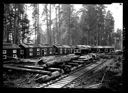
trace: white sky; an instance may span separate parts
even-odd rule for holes
[[[107,10],[110,10],[111,11],[115,21],[114,31],[115,30],[116,32],[117,28],[124,30],[123,29],[123,4],[118,3],[114,3],[110,5],[106,5],[107,7],[106,11]]]
[[[115,31],[118,29],[116,28],[123,29],[123,4],[120,5],[120,3],[114,3],[112,4],[106,4],[104,5],[108,8],[106,8],[107,12],[109,9],[111,11],[115,21],[114,27],[114,31]],[[28,8],[30,9],[27,9],[28,18],[31,20],[32,20],[32,12],[32,8]],[[82,9],[82,4],[74,4],[74,8],[76,9],[77,12],[81,7]],[[40,4],[39,7],[40,15],[41,20],[42,18],[41,16],[43,8],[42,6],[44,5]],[[52,19],[56,18],[55,17],[55,10],[52,9]],[[46,27],[42,25],[42,30],[45,29],[46,29]],[[45,23],[40,20],[40,23],[46,24]],[[32,21],[31,22],[30,20],[30,25],[32,25]],[[27,5],[29,5],[28,3]],[[44,31],[45,33],[45,30]]]
[[[111,11],[114,18],[115,23],[114,24],[114,31],[116,31],[119,27],[119,29],[123,29],[123,4],[120,5],[120,3],[113,3],[111,4],[105,4],[106,8],[106,11],[110,10]],[[75,4],[74,6],[77,11],[83,6],[80,4]]]

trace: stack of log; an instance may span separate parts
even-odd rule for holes
[[[50,74],[52,75],[44,75],[35,80],[35,81],[39,83],[43,83],[51,80],[51,79],[55,79],[55,78],[60,76],[61,75],[59,71],[55,71]]]
[[[79,58],[84,60],[88,60],[92,58],[92,56],[90,55],[83,55],[85,56],[80,56]]]
[[[43,58],[42,61],[39,62],[40,65],[42,63],[44,67],[47,66],[45,67],[49,66],[52,66],[56,64],[70,61],[73,59],[76,59],[80,57],[77,55],[69,54],[71,55],[60,56],[46,57]]]
[[[73,59],[76,59],[80,56],[73,54],[68,54],[70,55],[56,56],[47,56],[36,59],[18,59],[18,61],[16,62],[10,62],[12,63],[26,65],[44,65],[45,64],[49,66],[49,65],[53,65],[57,63],[65,62],[69,61]]]

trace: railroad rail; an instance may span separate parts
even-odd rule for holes
[[[87,73],[88,73],[93,70],[97,67],[101,67],[99,66],[101,65],[106,62],[104,61],[106,60],[102,59],[100,61],[94,62],[97,60],[93,60],[93,63],[92,60],[86,60],[86,62],[84,58],[82,61],[81,59],[75,59],[77,60],[73,60],[70,62],[66,62],[65,66],[66,65],[68,65],[72,67],[71,70],[71,72],[67,74],[62,74],[59,76],[53,79],[51,79],[51,80],[38,85],[39,86],[34,86],[37,88],[61,88],[65,86],[81,76],[82,74]],[[44,67],[38,66],[23,65],[21,64],[4,64],[3,67],[7,69],[22,70],[22,71],[33,72],[31,73],[35,72],[38,74],[33,75],[30,79],[26,79],[21,82],[20,83],[20,84],[24,82],[27,82],[28,80],[29,83],[33,81],[36,76],[51,75],[50,71],[51,72],[56,71],[60,71],[60,68],[53,68],[55,69],[51,68],[53,69],[49,68],[45,69]],[[79,63],[78,65],[76,64]]]
[[[63,88],[69,84],[70,83],[71,83],[78,78],[84,74],[87,74],[95,70],[100,66],[106,63],[111,63],[113,60],[112,59],[107,61],[105,60],[101,60],[97,62],[95,63],[97,64],[94,64],[85,68],[80,70],[75,73],[73,73],[67,77],[61,80],[56,82],[56,83],[51,84],[47,86],[44,87],[47,88]]]

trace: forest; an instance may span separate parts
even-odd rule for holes
[[[19,44],[34,45],[34,46],[41,45],[84,45],[97,46],[95,45],[102,46],[116,46],[117,50],[121,48],[122,37],[122,33],[121,29],[117,29],[116,33],[115,31],[114,33],[114,19],[112,14],[110,10],[106,11],[105,6],[104,4],[82,4],[82,8],[77,11],[74,7],[74,4],[23,4],[4,4],[3,27],[4,25],[3,38],[3,42],[6,43],[11,43],[19,45]],[[32,9],[32,20],[30,20],[26,11],[30,6]],[[40,9],[39,6],[43,6],[43,9]],[[41,15],[42,19],[39,19]],[[56,16],[53,18],[54,14]],[[39,12],[42,11],[41,13]]]

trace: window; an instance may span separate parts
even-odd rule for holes
[[[46,53],[48,52],[44,51],[44,55],[48,54]]]
[[[52,54],[52,51],[50,51],[50,54]]]
[[[77,52],[80,53],[80,50],[78,49],[77,48]]]
[[[111,52],[113,52],[113,49],[110,49]]]
[[[100,49],[98,49],[98,52],[100,52]]]
[[[66,47],[65,49],[65,54],[66,52]]]
[[[44,53],[45,56],[47,53],[47,49],[45,49],[47,48],[43,49]]]
[[[7,59],[7,56],[5,55],[3,55],[3,59]]]
[[[71,48],[71,52],[72,54],[72,50]]]
[[[44,51],[46,52],[47,50],[45,47]]]
[[[29,53],[30,56],[34,55],[32,54],[34,53]]]
[[[40,52],[37,52],[37,55],[40,55]]]
[[[105,49],[105,52],[108,52],[108,49]]]
[[[40,51],[40,48],[37,48],[37,51]]]
[[[16,53],[17,51],[18,50],[13,50],[13,53]]]
[[[77,49],[75,49],[75,53],[77,53]]]
[[[62,54],[62,48],[60,48],[60,54]]]
[[[6,54],[8,52],[5,50],[3,50],[3,54]]]
[[[31,49],[30,47],[29,51],[33,51],[32,47]]]
[[[52,48],[50,48],[50,54],[52,54]]]
[[[68,49],[69,54],[70,53],[70,49]]]
[[[24,54],[24,50],[20,50],[20,54]]]
[[[13,54],[13,58],[17,58],[17,55],[15,54]]]

